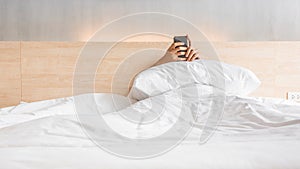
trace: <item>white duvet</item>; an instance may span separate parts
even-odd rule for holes
[[[210,87],[200,87],[196,85],[192,85],[137,102],[118,95],[104,94],[85,94],[77,97],[89,112],[90,99],[95,99],[98,109],[102,114],[107,124],[117,133],[125,137],[133,139],[150,139],[162,135],[173,127],[175,123],[179,121],[192,127],[187,136],[180,144],[166,153],[155,157],[137,160],[122,158],[106,152],[97,146],[86,134],[86,130],[93,132],[92,128],[86,127],[84,131],[81,125],[89,125],[80,123],[74,104],[74,97],[31,103],[24,103],[14,107],[3,108],[0,112],[0,159],[1,169],[63,169],[67,168],[78,169],[85,169],[104,168],[109,169],[126,168],[130,169],[137,168],[174,169],[178,168],[235,169],[278,169],[295,169],[300,168],[300,105],[282,100],[231,96],[225,96],[224,111],[217,127],[210,129],[215,132],[205,143],[199,144],[199,140],[210,114],[213,95]],[[121,146],[108,133],[102,133],[103,142],[108,142],[113,146]],[[129,117],[141,123],[153,119],[157,120],[149,125],[138,125],[123,117]],[[187,119],[181,117],[179,112],[183,109],[189,115]],[[157,109],[162,112],[158,119],[155,118]],[[180,89],[184,95],[178,95]],[[160,144],[159,141],[152,144]],[[159,140],[163,142],[167,140]]]

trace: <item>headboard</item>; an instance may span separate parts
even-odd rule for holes
[[[0,107],[3,107],[18,104],[21,100],[21,74],[20,53],[20,42],[0,42],[0,70],[1,74],[0,89]]]
[[[0,107],[4,107],[18,104],[21,101],[30,102],[63,97],[72,96],[72,88],[73,76],[77,59],[81,51],[85,45],[85,42],[0,42],[0,69],[1,73],[0,90]],[[284,98],[288,91],[300,91],[300,42],[215,42],[214,45],[221,61],[246,67],[252,70],[261,79],[262,85],[251,96],[275,97]],[[124,42],[117,44],[119,46],[106,55],[106,56],[100,63],[96,72],[95,85],[95,92],[111,92],[126,95],[131,84],[132,78],[138,72],[152,65],[163,53],[170,43],[162,42]],[[93,46],[88,53],[92,55],[98,53],[92,50],[110,46],[110,42],[91,42],[88,44]],[[154,48],[158,49],[156,53],[144,51],[136,52],[144,48]]]

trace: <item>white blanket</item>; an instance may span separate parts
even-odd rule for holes
[[[181,121],[192,126],[193,128],[183,142],[168,152],[158,156],[141,160],[135,160],[118,157],[100,149],[86,134],[86,130],[93,132],[92,128],[87,127],[83,130],[74,105],[74,98],[66,98],[33,103],[24,103],[16,107],[5,108],[0,110],[0,164],[3,169],[27,168],[34,169],[53,169],[70,168],[74,169],[103,168],[140,168],[188,168],[225,169],[232,168],[254,169],[300,168],[300,105],[280,100],[229,96],[225,96],[224,112],[218,126],[212,129],[214,133],[206,143],[199,144],[199,139],[208,118],[212,103],[211,89],[197,86],[188,86],[183,89],[184,93],[179,98],[178,91],[173,91],[141,101],[136,103],[121,96],[107,94],[83,95],[78,97],[84,104],[89,105],[89,98],[95,98],[98,110],[102,112],[107,123],[113,130],[125,137],[139,139],[147,139],[157,137],[171,129],[176,121]],[[155,116],[156,110],[161,110],[161,106],[165,107],[158,121],[147,125],[138,125],[127,120],[124,120],[124,116],[132,118],[137,121],[145,122]],[[108,134],[103,132],[102,139],[112,145],[121,146]],[[179,116],[181,108],[191,115],[192,119],[183,119]],[[160,144],[160,142],[153,142],[153,144]],[[197,89],[198,94],[194,94]]]

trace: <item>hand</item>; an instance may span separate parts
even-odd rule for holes
[[[175,42],[177,43],[172,43],[170,47],[167,50],[165,54],[155,65],[158,65],[163,64],[168,62],[177,61],[186,61],[186,58],[179,58],[178,56],[187,54],[184,52],[180,52],[181,50],[185,50],[189,49],[187,47],[183,47],[184,43],[182,42]]]
[[[158,65],[163,64],[168,62],[177,61],[193,61],[200,58],[198,52],[191,48],[191,41],[188,35],[185,36],[187,36],[188,44],[189,47],[185,47],[182,45],[186,45],[182,42],[180,42],[172,43],[171,45],[168,49],[164,56],[157,62],[156,63],[155,65]],[[181,58],[177,56],[184,55],[185,57],[186,58]],[[185,52],[179,52],[181,51],[187,51]]]
[[[186,61],[193,61],[197,59],[199,59],[199,53],[197,51],[190,47],[188,47],[187,50],[186,54],[185,52]]]
[[[173,55],[172,56],[173,60],[171,61],[180,61],[178,60],[185,61],[193,61],[200,58],[198,52],[192,48],[191,47],[191,41],[188,35],[185,36],[187,36],[188,44],[189,47],[183,47],[184,43],[180,42],[174,43],[170,46],[165,55],[167,55],[168,52]],[[185,55],[185,58],[179,58],[180,55]],[[187,51],[185,52],[179,52],[183,50]]]
[[[187,52],[185,53],[186,61],[193,61],[200,58],[199,55],[199,53],[195,50],[192,48],[191,49],[192,44],[190,39],[188,35],[185,36],[187,36],[188,44],[189,47],[187,48]]]
[[[173,43],[168,49],[165,55],[165,56],[168,55],[166,56],[171,56],[173,61],[184,61],[187,59],[185,58],[181,58],[177,56],[184,55],[187,53],[182,51],[185,51],[189,48],[182,46],[185,45],[183,42],[175,42],[177,43]]]

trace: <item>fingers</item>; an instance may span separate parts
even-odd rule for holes
[[[173,50],[177,48],[178,47],[185,45],[183,42],[176,42],[171,45],[171,49],[173,49]]]
[[[177,57],[178,56],[183,55],[187,54],[185,53],[187,52],[180,51],[176,52]]]
[[[185,51],[187,50],[187,47],[183,46],[185,44],[182,42],[175,42],[177,43],[173,43],[168,50],[168,52],[172,54],[177,56],[177,57],[181,55],[185,55]]]
[[[189,61],[193,61],[199,57],[198,54],[199,53],[195,50],[191,48],[188,48],[188,49],[185,56],[186,56],[186,60]]]
[[[188,36],[188,45],[189,47],[183,46],[186,45],[182,42],[178,42],[172,43],[168,50],[168,52],[174,57],[172,58],[178,61],[193,61],[199,58],[199,56],[196,50],[192,49],[190,46],[191,44],[191,42]],[[177,57],[180,56],[183,55],[186,57],[184,58]]]
[[[177,61],[186,61],[186,58],[179,58],[178,56]]]
[[[191,61],[192,57],[195,55],[195,51],[193,50],[192,49],[187,59],[187,61]]]
[[[185,55],[186,54],[186,50],[189,48],[185,47],[181,47],[183,46],[179,47],[175,49],[176,51],[176,55],[180,56],[181,55]]]
[[[195,61],[193,60],[199,59],[199,54],[198,53],[194,53],[191,59],[189,60],[191,61]]]
[[[182,46],[180,46],[176,48],[177,53],[179,51],[184,51],[188,49],[189,48]]]
[[[189,46],[186,53],[185,54],[186,59],[187,57],[187,61],[190,61],[188,60],[192,57],[194,50],[190,47]]]

